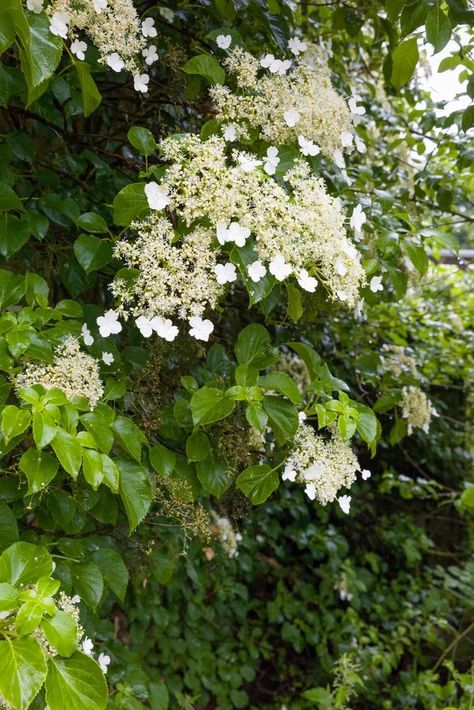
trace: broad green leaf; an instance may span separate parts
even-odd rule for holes
[[[406,242],[402,245],[407,254],[410,260],[421,275],[422,275],[426,272],[428,268],[429,262],[428,256],[423,246],[417,245],[411,242]]]
[[[23,31],[19,32],[20,45],[20,54],[22,69],[28,85],[28,106],[43,93],[47,86],[46,82],[52,76],[58,65],[62,55],[63,47],[62,39],[51,34],[49,30],[49,19],[45,13],[38,14],[28,13],[28,32]]]
[[[81,465],[82,457],[82,447],[76,438],[63,429],[59,429],[55,436],[52,440],[51,445],[61,465],[73,478],[77,477]]]
[[[392,71],[391,80],[394,87],[398,89],[407,84],[411,78],[415,70],[419,57],[418,52],[417,39],[414,37],[403,41],[398,45],[392,53]]]
[[[37,411],[33,413],[33,422],[32,427],[34,440],[37,448],[41,449],[51,442],[58,430],[58,427],[50,414],[46,411],[39,412]]]
[[[299,423],[298,413],[295,407],[289,402],[277,396],[265,396],[263,402],[263,407],[269,418],[270,424],[278,442],[282,444],[293,438],[297,430]]]
[[[105,581],[115,595],[123,602],[129,579],[128,572],[122,558],[114,549],[108,548],[101,548],[93,552],[93,560],[100,569]]]
[[[24,602],[20,608],[15,619],[15,628],[18,634],[24,636],[34,631],[40,624],[44,611],[41,605],[34,602]]]
[[[32,636],[27,638],[7,639],[0,642],[0,696],[17,710],[26,710],[37,694],[45,681],[47,671],[45,655],[38,642]]]
[[[248,497],[252,504],[257,505],[263,503],[279,485],[279,480],[278,473],[266,464],[261,464],[245,469],[238,477],[236,481],[236,486]]]
[[[370,445],[374,441],[377,436],[378,427],[377,426],[377,418],[372,412],[368,411],[364,411],[359,413],[359,418],[357,424],[357,430],[365,442]]]
[[[227,417],[233,410],[235,406],[235,402],[220,389],[208,387],[204,387],[193,394],[190,405],[193,421],[195,425],[199,424],[203,425],[211,423]]]
[[[270,336],[267,330],[262,325],[256,324],[251,324],[245,328],[239,333],[234,350],[239,364],[246,364],[260,370],[270,366],[276,362],[279,358],[278,353],[272,348]]]
[[[14,405],[8,405],[3,410],[1,416],[1,430],[6,443],[8,444],[12,439],[26,431],[31,423],[31,416],[30,412],[24,409],[20,409]]]
[[[151,571],[153,576],[160,584],[165,585],[171,580],[174,571],[176,567],[176,561],[171,552],[168,552],[156,546],[154,546],[149,557]]]
[[[176,462],[176,454],[160,444],[151,448],[149,452],[150,462],[154,470],[161,475],[167,476],[173,472]]]
[[[113,202],[113,217],[115,224],[122,226],[129,226],[131,222],[145,214],[149,209],[148,202],[144,191],[145,183],[131,183],[123,188],[116,196]]]
[[[266,389],[275,390],[287,396],[293,403],[298,404],[302,403],[302,397],[297,385],[294,381],[288,374],[281,372],[272,372],[264,376],[260,377],[258,385]]]
[[[19,468],[26,474],[28,481],[28,489],[27,493],[30,495],[44,489],[55,476],[58,470],[58,463],[56,459],[46,452],[39,451],[34,448],[29,448],[21,457],[19,463]]]
[[[101,454],[93,449],[83,449],[82,471],[85,479],[94,490],[97,490],[99,486],[103,481],[103,475]]]
[[[11,305],[18,303],[25,291],[25,277],[2,269],[0,269],[0,308],[3,309]]]
[[[153,498],[153,494],[150,479],[147,472],[143,467],[136,463],[125,459],[117,459],[116,462],[120,472],[120,495],[125,508],[130,528],[130,533],[135,529],[147,513]]]
[[[25,218],[21,219],[11,214],[5,212],[0,214],[0,254],[5,257],[8,258],[24,246],[30,237],[31,231],[29,222]]]
[[[120,474],[117,466],[111,458],[105,454],[101,453],[100,455],[101,459],[101,463],[103,476],[103,483],[114,493],[119,493],[119,486]]]
[[[108,229],[107,224],[102,216],[96,213],[92,212],[87,212],[80,215],[75,221],[76,226],[88,232],[95,233],[108,233]]]
[[[70,568],[75,590],[84,602],[94,609],[98,606],[103,594],[103,577],[101,571],[97,565],[90,561],[75,563],[70,564]]]
[[[303,313],[302,299],[300,289],[292,284],[288,283],[286,284],[288,299],[288,314],[293,322],[297,322],[302,317]]]
[[[4,182],[0,182],[0,212],[2,212],[13,209],[18,210],[22,210],[23,206],[22,202],[11,187]]]
[[[426,16],[425,26],[426,28],[426,38],[434,48],[434,53],[441,51],[446,45],[448,43],[451,36],[451,23],[447,15],[442,11],[440,2],[437,2],[434,7],[430,10]]]
[[[461,496],[460,500],[461,504],[469,508],[474,508],[474,486],[464,490]]]
[[[211,84],[224,84],[225,80],[225,73],[218,61],[215,57],[207,54],[201,54],[192,58],[182,67],[183,71],[189,74],[194,74],[202,76]]]
[[[157,148],[157,145],[153,136],[150,130],[144,127],[139,126],[135,126],[130,128],[127,134],[127,137],[132,146],[138,150],[142,155],[147,156],[151,155]]]
[[[112,257],[112,244],[110,240],[96,237],[91,235],[81,234],[74,244],[74,252],[78,261],[86,272],[90,273],[99,269],[111,261]]]
[[[18,605],[18,595],[21,592],[12,585],[8,583],[0,583],[0,612],[9,611],[15,609]]]
[[[18,540],[18,529],[16,517],[9,506],[0,500],[0,551],[4,549]]]
[[[48,672],[46,680],[46,701],[50,710],[104,710],[106,706],[108,693],[105,679],[97,663],[87,655],[77,652],[70,657],[65,659],[58,656],[50,658],[48,664]]]
[[[87,413],[81,416],[81,421],[85,427],[93,436],[100,450],[107,454],[110,452],[113,444],[113,433],[111,429],[111,425],[115,417],[114,411],[106,405],[101,403],[95,408],[93,412]]]
[[[52,559],[47,550],[41,546],[25,542],[15,542],[0,555],[0,581],[9,583],[17,586],[31,584],[37,581],[38,578],[45,576],[50,576],[53,570]]]
[[[196,431],[189,435],[186,442],[186,450],[188,462],[195,462],[202,461],[208,457],[211,449],[211,444],[207,435],[201,431]]]
[[[233,472],[224,464],[216,460],[211,456],[203,461],[199,461],[196,465],[197,474],[200,482],[205,490],[212,495],[219,497],[230,487],[234,478]]]
[[[246,418],[249,424],[256,429],[261,432],[263,432],[265,428],[268,421],[268,416],[264,410],[261,402],[257,401],[258,402],[250,402],[247,407],[245,412]]]
[[[53,617],[42,619],[41,627],[49,644],[58,651],[61,656],[70,657],[77,648],[79,638],[77,625],[71,615],[59,609]]]
[[[78,77],[81,91],[81,96],[84,116],[87,117],[95,111],[102,101],[102,97],[91,75],[89,64],[85,61],[73,60]]]
[[[115,434],[115,438],[126,452],[139,463],[141,459],[141,453],[142,445],[146,443],[146,438],[142,432],[134,423],[130,418],[122,416],[117,416],[112,424],[112,428]]]
[[[16,31],[16,23],[21,18],[26,27],[26,21],[24,17],[21,1],[19,0],[4,0],[0,5],[0,55],[14,42]]]

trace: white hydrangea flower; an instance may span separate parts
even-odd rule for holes
[[[380,276],[374,276],[370,281],[369,287],[372,292],[376,293],[383,290],[382,277]]]
[[[298,111],[293,108],[290,109],[284,112],[284,119],[287,125],[287,126],[292,127],[296,126],[300,119],[300,115]]]
[[[221,49],[228,49],[231,45],[232,39],[231,35],[225,35],[221,34],[217,36],[216,41],[217,46]]]
[[[81,598],[80,596],[76,594],[70,599],[71,603],[76,605],[80,603],[81,602]]]
[[[151,321],[147,318],[142,315],[136,319],[135,324],[143,337],[147,338],[151,337],[153,331],[153,327]]]
[[[316,497],[317,492],[316,487],[314,483],[307,483],[305,486],[304,491],[308,498],[313,501]]]
[[[287,464],[284,469],[282,475],[282,480],[290,480],[288,481],[293,482],[296,480],[297,472],[294,468]]]
[[[246,240],[250,235],[250,228],[241,225],[237,222],[231,222],[228,228],[225,222],[221,222],[217,224],[216,231],[217,240],[222,245],[228,242],[233,242],[239,247],[244,247]]]
[[[364,481],[369,479],[371,477],[371,473],[369,470],[365,469],[364,468],[361,472],[362,479],[364,480]]]
[[[155,45],[151,45],[142,51],[142,55],[145,59],[145,63],[150,66],[158,60],[159,56]]]
[[[238,161],[241,167],[244,172],[251,172],[257,167],[261,165],[263,161],[256,158],[255,156],[243,153],[238,155]]]
[[[312,141],[306,139],[302,134],[298,138],[298,143],[300,147],[300,152],[305,156],[315,156],[320,153],[320,149],[318,145]]]
[[[280,163],[280,159],[278,155],[278,148],[271,145],[266,152],[266,156],[263,167],[265,172],[270,175],[274,174],[279,163]]]
[[[223,136],[225,141],[232,142],[236,140],[237,138],[237,134],[235,126],[232,124],[228,124],[223,126],[224,132],[223,131]]]
[[[82,652],[87,655],[90,656],[92,655],[92,651],[94,647],[92,640],[86,637],[83,641],[82,644]]]
[[[354,138],[357,151],[363,154],[367,152],[367,149],[365,144],[358,134],[355,134]]]
[[[99,14],[103,11],[102,10],[106,8],[108,3],[107,0],[92,0],[92,3],[95,11]]]
[[[102,359],[105,364],[109,366],[114,362],[114,355],[111,353],[104,351],[102,354]]]
[[[341,134],[341,142],[343,147],[349,147],[353,144],[354,136],[351,132],[347,131],[343,131]]]
[[[27,0],[27,9],[36,14],[38,14],[42,12],[44,3],[44,0]]]
[[[107,337],[112,334],[119,334],[122,330],[122,326],[118,319],[118,314],[114,309],[109,309],[103,316],[99,316],[96,320],[97,325],[99,326],[99,332],[102,337]]]
[[[301,412],[298,413],[299,422],[302,423],[307,419],[307,417],[306,413],[301,411]]]
[[[134,89],[139,92],[144,93],[148,92],[148,86],[150,78],[148,74],[144,73],[142,74],[135,74],[133,78],[134,78]]]
[[[351,496],[347,495],[343,495],[339,497],[338,496],[337,500],[341,509],[345,514],[349,514],[350,510]]]
[[[70,47],[71,53],[77,57],[81,61],[85,59],[85,52],[87,49],[87,44],[83,41],[75,40]]]
[[[70,14],[66,12],[56,12],[51,16],[49,28],[51,33],[64,39],[67,39],[68,33],[68,24],[71,18]]]
[[[216,278],[218,283],[222,285],[228,283],[234,282],[237,278],[236,268],[234,264],[230,263],[224,264],[216,264],[215,269]]]
[[[307,48],[307,44],[296,36],[294,36],[289,40],[288,44],[288,48],[294,56],[298,56],[300,53],[304,52]]]
[[[153,18],[149,17],[142,22],[141,31],[144,37],[157,37],[157,31],[154,25],[155,22]]]
[[[169,342],[173,342],[177,336],[179,332],[178,327],[174,325],[170,319],[161,318],[156,316],[151,319],[151,324],[153,329],[159,337],[164,339]]]
[[[82,324],[81,332],[84,344],[87,346],[91,346],[94,342],[94,338],[93,338],[89,329],[86,323]]]
[[[266,268],[258,258],[257,260],[248,265],[247,269],[249,277],[254,283],[258,283],[266,274]]]
[[[106,57],[106,62],[109,67],[114,71],[118,73],[124,69],[125,65],[123,60],[117,52],[114,52]]]
[[[111,661],[110,657],[106,654],[102,653],[100,653],[97,660],[102,672],[105,674],[107,673],[108,667]]]
[[[270,262],[269,267],[270,272],[278,281],[282,281],[290,275],[292,271],[292,267],[284,259],[283,255],[279,254]]]
[[[348,295],[346,291],[342,289],[340,289],[336,291],[336,294],[337,298],[343,302],[347,301],[348,297]]]
[[[210,320],[195,316],[189,319],[189,323],[191,327],[189,334],[196,339],[201,340],[207,342],[211,333],[212,333],[214,329],[214,325]]]
[[[310,293],[314,293],[318,284],[317,279],[309,275],[307,269],[302,269],[299,273],[297,279],[298,283],[302,289]]]
[[[273,54],[266,54],[260,62],[260,66],[269,70],[273,74],[279,74],[280,76],[284,76],[292,64],[291,60],[282,60],[275,58]]]
[[[271,64],[275,61],[275,58],[273,54],[266,54],[260,61],[260,66],[263,68],[269,68]]]
[[[342,170],[344,170],[346,166],[345,163],[344,157],[342,152],[340,149],[336,149],[333,154],[333,160],[337,167],[338,167]]]
[[[358,106],[357,103],[362,98],[358,95],[352,95],[348,101],[349,108],[351,112],[354,116],[359,116],[365,114],[366,110],[364,106]]]
[[[153,181],[146,184],[144,189],[150,209],[157,210],[161,210],[170,204],[169,189],[165,186],[160,185]]]
[[[363,210],[361,205],[359,203],[353,210],[350,220],[350,224],[351,228],[355,230],[355,232],[360,233],[363,225],[366,221],[366,216]]]

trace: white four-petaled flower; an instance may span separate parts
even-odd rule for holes
[[[157,31],[154,25],[154,18],[148,17],[142,22],[141,29],[142,33],[144,37],[157,37]]]
[[[227,49],[231,46],[232,39],[231,35],[225,35],[221,34],[216,37],[216,42],[217,46],[221,49]]]
[[[310,293],[314,293],[318,284],[317,279],[309,275],[307,269],[302,269],[299,273],[297,279],[298,283],[302,289]]]
[[[201,340],[207,342],[211,333],[212,333],[214,329],[214,325],[211,321],[207,319],[203,319],[197,316],[189,318],[189,323],[191,327],[189,334],[196,339]]]
[[[347,495],[343,495],[339,497],[338,496],[337,500],[341,509],[345,514],[349,514],[350,510],[351,496]]]
[[[170,200],[168,188],[153,181],[146,184],[144,189],[150,209],[157,210],[161,210],[170,204]]]
[[[97,660],[100,667],[103,673],[106,674],[108,669],[108,667],[111,661],[110,657],[106,654],[104,653],[100,653]]]
[[[290,39],[288,43],[288,47],[294,56],[298,56],[300,53],[304,52],[307,48],[307,44],[296,36],[295,36]]]
[[[335,267],[336,273],[340,276],[344,276],[347,272],[347,267],[343,260],[341,258],[337,258],[335,263]]]
[[[117,52],[114,52],[106,57],[106,62],[109,67],[114,71],[118,73],[126,66],[123,60]]]
[[[86,637],[83,641],[82,644],[82,649],[83,653],[89,656],[92,654],[93,646],[94,646],[92,640]]]
[[[266,157],[264,159],[264,170],[267,174],[272,175],[274,174],[278,165],[280,161],[278,154],[278,148],[273,146],[272,146],[267,149],[266,153]]]
[[[364,468],[361,472],[362,479],[364,480],[364,481],[369,479],[371,477],[371,473],[369,470],[365,469]]]
[[[156,47],[155,45],[151,45],[143,50],[142,54],[145,59],[145,63],[150,66],[159,59]]]
[[[305,493],[310,500],[315,500],[316,496],[316,488],[314,484],[315,483],[307,483],[304,490]]]
[[[345,167],[345,162],[344,157],[341,150],[340,149],[336,149],[333,154],[333,160],[337,167],[339,167],[342,171]]]
[[[96,322],[99,327],[99,332],[102,337],[107,337],[112,334],[117,334],[122,331],[122,326],[118,319],[118,314],[114,309],[109,309],[103,316],[99,316],[96,320]]]
[[[349,98],[348,102],[349,108],[351,112],[354,116],[359,116],[365,114],[366,110],[364,106],[357,105],[357,102],[361,100],[361,97],[357,95],[354,95]]]
[[[282,474],[282,480],[288,480],[292,482],[294,482],[296,478],[297,474],[297,471],[292,467],[288,464],[286,464]]]
[[[366,221],[366,216],[360,204],[358,204],[353,210],[350,220],[350,224],[351,228],[355,230],[355,232],[360,233],[363,225]]]
[[[217,224],[216,231],[217,240],[222,245],[228,242],[232,242],[236,244],[236,246],[243,247],[245,244],[246,240],[250,235],[250,228],[241,225],[237,222],[231,222],[229,226],[227,226],[226,222],[221,222]]]
[[[169,342],[174,341],[177,336],[179,332],[178,328],[174,325],[170,319],[166,319],[155,316],[151,319],[151,323],[152,327],[158,336],[164,339]]]
[[[85,52],[87,49],[87,44],[83,41],[75,40],[70,47],[71,53],[76,56],[80,60],[85,60]]]
[[[64,39],[66,39],[68,34],[68,24],[70,21],[70,14],[66,12],[56,12],[51,16],[49,28],[51,33]]]
[[[248,274],[250,278],[254,283],[258,283],[266,274],[266,269],[260,260],[257,260],[249,264],[247,268]]]
[[[348,131],[343,131],[340,136],[343,147],[349,147],[352,145],[354,137],[352,133]]]
[[[109,366],[114,362],[114,355],[111,353],[104,351],[102,354],[102,359],[105,364]]]
[[[37,14],[41,13],[43,9],[44,0],[27,0],[27,9],[36,14]]]
[[[380,276],[373,276],[371,280],[369,286],[370,290],[374,293],[378,292],[383,290],[382,277]]]
[[[236,268],[234,264],[229,263],[225,264],[216,264],[215,269],[216,279],[218,283],[222,285],[234,282],[237,278]]]
[[[236,127],[232,124],[225,124],[227,125],[223,126],[224,130],[223,136],[225,141],[232,142],[236,140],[237,136]]]
[[[135,323],[140,332],[143,337],[148,338],[152,335],[153,331],[151,320],[142,315],[136,319]]]
[[[257,159],[255,156],[243,153],[237,155],[240,166],[244,172],[250,172],[258,166],[262,165],[262,160]]]
[[[300,115],[298,111],[293,108],[290,109],[284,112],[284,119],[286,123],[289,127],[293,127],[296,126],[300,119]]]
[[[298,141],[300,148],[300,152],[305,156],[315,156],[320,153],[320,149],[318,145],[312,141],[307,139],[302,135],[298,136]]]
[[[292,267],[284,259],[283,255],[279,254],[270,262],[269,266],[269,270],[272,275],[279,281],[283,281],[286,277],[290,275],[292,271]]]
[[[89,329],[86,323],[82,324],[81,332],[84,344],[87,346],[91,346],[94,342],[94,338],[93,338]]]
[[[150,78],[148,74],[144,73],[142,74],[138,74],[134,75],[134,89],[139,92],[144,93],[148,92],[148,85]]]
[[[92,3],[95,11],[99,14],[103,11],[102,10],[106,8],[108,3],[108,0],[92,0]]]
[[[267,68],[273,74],[277,73],[282,76],[284,76],[292,64],[291,60],[282,60],[275,58],[273,54],[267,54],[261,59],[260,64],[263,68]]]

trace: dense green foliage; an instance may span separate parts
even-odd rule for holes
[[[471,439],[473,298],[471,269],[439,265],[440,253],[472,246],[473,202],[473,43],[470,30],[474,13],[464,0],[437,0],[292,3],[284,0],[221,0],[163,5],[135,0],[140,19],[154,18],[159,61],[147,67],[148,91],[139,88],[130,71],[115,73],[87,34],[86,62],[56,32],[40,0],[6,0],[0,7],[0,694],[7,707],[58,710],[202,708],[463,708],[472,708],[474,627],[472,542],[474,506]],[[347,217],[360,206],[367,220],[355,229],[363,307],[352,311],[331,294],[332,282],[317,266],[318,289],[305,288],[296,272],[284,281],[270,270],[257,282],[248,269],[260,255],[258,239],[217,247],[240,279],[226,286],[204,316],[213,319],[210,337],[191,336],[180,313],[178,337],[160,337],[136,326],[136,312],[120,311],[121,325],[114,330],[104,313],[122,306],[109,287],[134,289],[140,270],[125,264],[116,244],[135,240],[137,229],[156,214],[145,189],[150,181],[164,184],[177,164],[171,153],[193,132],[208,146],[223,133],[209,87],[227,85],[243,103],[244,92],[229,67],[230,51],[221,36],[260,59],[265,53],[288,57],[288,42],[296,36],[324,47],[334,87],[343,96],[359,95],[354,132],[364,147],[347,155],[343,172],[325,153],[302,153],[310,175],[321,176]],[[281,473],[297,449],[302,427],[326,444],[333,437],[346,458],[350,441],[363,473],[351,487],[351,510],[333,495],[325,506]],[[258,190],[285,185],[286,173],[301,164],[301,141],[273,142],[251,124],[233,146],[266,162],[275,142],[280,160],[273,171],[258,169]],[[442,51],[451,38],[457,43],[438,70],[456,70],[466,91],[464,104],[450,112],[426,90],[427,53]],[[164,214],[176,245],[214,225],[207,215],[186,221],[175,190]],[[419,398],[430,421],[415,422],[407,412],[407,392]],[[188,261],[190,290],[199,285]],[[90,0],[70,0],[73,11]]]

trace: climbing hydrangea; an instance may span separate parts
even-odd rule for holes
[[[413,386],[403,387],[402,394],[402,400],[400,405],[402,409],[402,417],[407,420],[408,429],[408,433],[411,434],[414,428],[420,428],[427,434],[429,430],[432,416],[437,416],[437,413],[426,394],[419,387]]]

